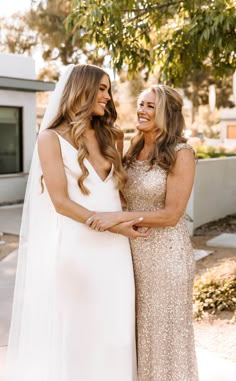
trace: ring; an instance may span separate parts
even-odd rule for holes
[[[99,228],[97,227],[93,228],[97,231],[99,231]]]

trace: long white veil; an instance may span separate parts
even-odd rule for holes
[[[41,180],[42,173],[36,144],[32,160],[25,197],[20,235],[20,239],[12,318],[9,339],[5,375],[5,381],[59,381],[61,376],[53,366],[53,362],[60,363],[60,336],[57,332],[60,328],[60,318],[56,304],[56,266],[58,253],[57,248],[59,238],[57,232],[58,216],[52,206],[47,192],[42,193]],[[62,94],[66,84],[74,67],[73,63],[67,66],[50,98],[41,126],[40,131],[46,129],[54,118],[57,112]],[[53,374],[45,373],[44,369],[49,369],[48,362],[52,363],[50,368],[55,370]]]

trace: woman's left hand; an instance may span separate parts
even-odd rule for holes
[[[123,212],[97,212],[91,216],[86,220],[85,224],[95,230],[102,232],[122,222],[121,217],[121,213]]]

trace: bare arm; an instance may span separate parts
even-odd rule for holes
[[[144,229],[146,230],[144,231],[139,231],[138,229],[134,228],[141,222],[142,218],[143,217],[132,220],[120,223],[117,225],[113,226],[108,230],[111,232],[123,235],[129,238],[134,239],[141,237],[145,238],[146,237],[150,234],[151,230],[151,228]]]
[[[60,144],[57,135],[48,129],[39,134],[38,141],[38,149],[44,180],[49,194],[56,211],[61,214],[79,222],[85,223],[85,222],[94,212],[87,209],[73,201],[69,197],[67,187],[67,181],[63,163],[61,153]]]
[[[39,134],[38,141],[38,151],[43,173],[43,177],[52,202],[57,212],[76,221],[84,223],[94,212],[87,209],[70,199],[68,194],[67,185],[67,181],[62,158],[60,146],[57,135],[50,130],[46,130]],[[130,238],[147,237],[149,233],[149,229],[145,232],[140,232],[134,229],[134,227],[139,221],[139,217],[131,221],[122,223],[121,223],[118,230],[118,228],[114,227],[109,230],[114,233],[118,233]]]
[[[91,228],[95,224],[101,228],[99,229],[106,229],[116,224],[143,216],[143,220],[139,225],[151,227],[158,227],[175,226],[183,214],[190,196],[193,184],[195,169],[195,159],[192,151],[188,149],[182,149],[177,153],[177,157],[175,165],[172,171],[168,176],[167,181],[166,199],[164,208],[151,212],[126,212],[108,213],[98,213],[91,217],[87,223]]]

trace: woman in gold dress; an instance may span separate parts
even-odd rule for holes
[[[128,211],[113,213],[97,213],[90,217],[86,223],[97,230],[104,231],[115,225],[118,234],[121,223],[134,218],[142,217],[142,227],[152,227],[151,232],[147,238],[131,240],[131,244],[135,274],[136,292],[138,381],[198,381],[198,373],[197,369],[192,321],[192,290],[194,271],[194,262],[191,244],[184,216],[185,209],[192,189],[195,167],[195,156],[192,148],[187,144],[183,136],[184,120],[182,113],[182,98],[176,90],[168,86],[162,85],[154,85],[141,93],[138,99],[138,107],[137,111],[138,121],[137,128],[139,133],[133,140],[125,158],[125,162],[128,178],[123,195],[127,202]]]

